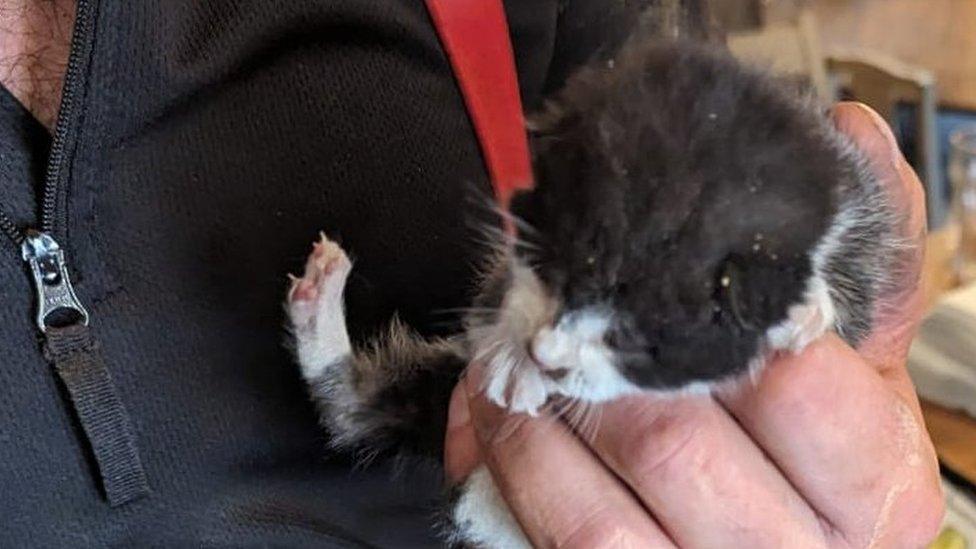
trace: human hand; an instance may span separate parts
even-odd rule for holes
[[[919,181],[900,153],[886,124],[873,112],[858,104],[840,104],[834,109],[835,124],[865,152],[897,208],[905,213],[903,234],[918,245],[907,253],[900,289],[886,299],[892,307],[879,317],[871,337],[855,351],[834,335],[827,335],[800,354],[776,357],[753,385],[746,383],[731,393],[676,399],[634,396],[603,405],[599,431],[585,442],[555,418],[506,414],[483,398],[476,369],[456,388],[452,399],[445,454],[446,472],[453,482],[464,478],[481,463],[486,463],[507,504],[532,542],[539,547],[679,546],[684,547],[919,547],[935,537],[943,512],[938,466],[905,365],[908,349],[924,308],[919,279],[925,228],[924,196]]]

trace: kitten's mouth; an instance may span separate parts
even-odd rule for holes
[[[540,360],[534,351],[533,345],[530,343],[526,345],[526,354],[529,358],[543,375],[557,382],[565,378],[570,372],[570,368],[560,367],[553,367]]]
[[[543,370],[543,374],[555,381],[560,381],[566,377],[571,371],[567,368],[555,368],[553,369],[549,369]]]

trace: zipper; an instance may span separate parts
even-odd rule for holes
[[[39,330],[43,333],[47,332],[48,327],[61,327],[77,325],[88,326],[89,316],[87,311],[78,299],[71,284],[63,251],[55,240],[47,233],[28,231],[22,246],[22,258],[29,266],[33,277],[38,298],[36,321]]]
[[[59,215],[59,199],[63,185],[61,173],[65,159],[66,141],[72,129],[69,124],[74,125],[74,111],[76,107],[79,90],[78,75],[82,68],[83,58],[89,55],[93,25],[93,6],[91,0],[78,0],[76,4],[76,18],[69,51],[69,57],[64,80],[61,103],[45,177],[45,184],[41,216],[41,232],[54,233],[58,225],[63,225],[66,220],[66,214]]]
[[[76,108],[78,95],[81,91],[80,75],[85,71],[86,60],[90,57],[96,0],[78,0],[59,113],[47,166],[37,228],[20,229],[4,212],[0,203],[0,229],[21,251],[21,256],[31,272],[36,294],[36,326],[43,336],[43,352],[67,390],[76,417],[84,433],[96,465],[103,493],[109,505],[116,507],[146,496],[150,491],[129,417],[90,329],[88,312],[79,301],[71,284],[65,251],[55,237],[66,236],[67,207],[64,200],[67,181],[66,163],[69,159],[77,124]]]
[[[45,174],[38,228],[20,228],[11,220],[0,203],[0,231],[20,249],[22,259],[28,267],[33,278],[36,293],[37,325],[41,333],[46,333],[49,326],[62,326],[72,323],[88,324],[89,315],[76,296],[68,275],[68,264],[64,249],[54,235],[64,234],[67,215],[61,202],[65,183],[62,176],[69,138],[73,130],[77,97],[80,92],[79,76],[91,45],[91,34],[93,22],[93,0],[78,0],[59,112]]]

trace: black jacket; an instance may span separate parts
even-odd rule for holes
[[[0,547],[168,546],[428,546],[436,543],[430,520],[442,484],[437,471],[409,469],[398,474],[382,462],[363,471],[342,456],[331,456],[285,342],[282,308],[287,272],[298,272],[319,230],[338,236],[357,262],[346,293],[352,334],[360,340],[385,324],[394,312],[426,334],[449,331],[455,316],[442,312],[465,305],[477,250],[467,228],[468,195],[489,192],[484,166],[453,76],[421,0],[224,0],[80,1],[70,82],[66,86],[63,151],[50,179],[58,185],[54,235],[67,250],[76,291],[91,313],[91,326],[129,417],[151,490],[143,499],[113,508],[105,503],[87,442],[63,389],[43,355],[33,321],[35,292],[15,245],[0,240]],[[581,62],[624,34],[642,3],[610,1],[510,0],[507,4],[524,99],[529,109]],[[0,208],[20,226],[37,225],[51,137],[9,93],[0,90]]]

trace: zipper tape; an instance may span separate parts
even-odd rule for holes
[[[137,500],[149,493],[149,486],[135,442],[127,411],[117,393],[113,381],[88,327],[82,323],[62,328],[50,328],[46,331],[45,356],[51,362],[68,391],[76,413],[89,442],[97,464],[105,496],[111,506],[115,507]]]
[[[2,204],[0,204],[0,229],[16,246],[20,246],[22,244],[24,237],[22,232],[16,225],[2,210]]]

